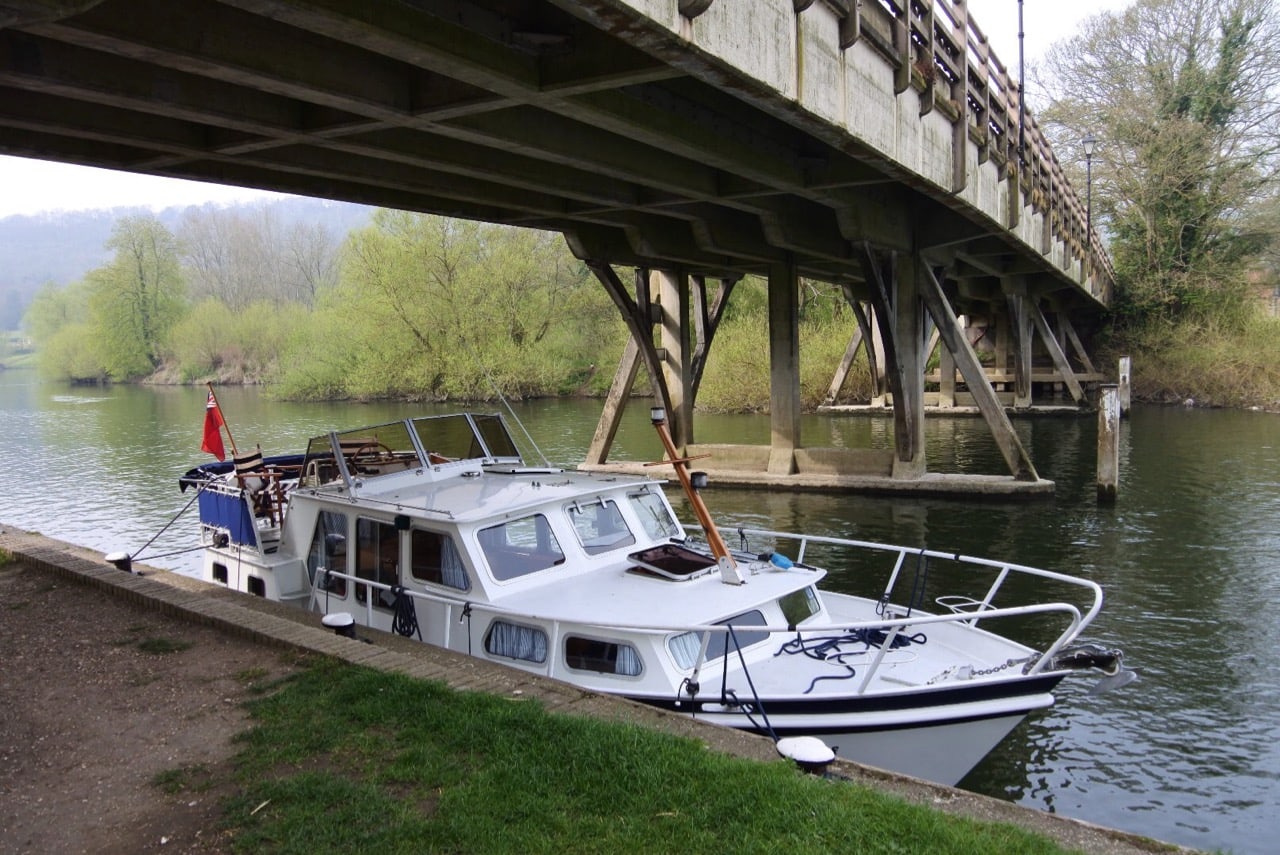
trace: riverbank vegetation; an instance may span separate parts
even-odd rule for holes
[[[25,318],[47,377],[76,381],[270,383],[276,395],[296,399],[480,399],[605,394],[628,333],[603,288],[554,234],[385,210],[346,236],[272,221],[267,209],[192,209],[174,232],[144,214],[120,219],[108,244],[113,260],[66,288],[48,287],[38,295]],[[1098,14],[1051,51],[1040,78],[1049,103],[1037,111],[1061,161],[1092,200],[1093,221],[1115,264],[1116,286],[1096,362],[1107,369],[1122,354],[1133,355],[1133,392],[1140,399],[1280,409],[1275,342],[1280,341],[1280,169],[1280,14],[1272,0],[1138,0],[1122,12]],[[696,403],[708,410],[762,411],[770,405],[765,284],[749,278],[736,285],[709,355]],[[856,325],[838,288],[805,281],[801,289],[801,402],[809,410],[821,403]],[[844,400],[869,400],[871,385],[862,356],[844,388]],[[1100,140],[1087,170],[1081,140],[1088,135]]]
[[[148,215],[120,219],[109,244],[114,259],[70,287],[43,289],[27,314],[27,327],[40,346],[41,369],[49,378],[77,382],[271,383],[275,394],[294,400],[345,399],[473,400],[603,394],[610,385],[628,333],[607,293],[555,234],[390,210],[377,210],[368,225],[342,238],[310,233],[252,237],[255,216],[236,210],[199,209],[174,234]],[[765,283],[750,277],[736,286],[706,369],[699,403],[714,410],[765,410],[769,401],[767,347],[761,344],[768,319]],[[802,305],[802,396],[809,407],[820,403],[855,323],[837,288],[806,282]],[[846,390],[869,385],[865,372],[850,380]]]
[[[1115,265],[1117,287],[1109,319],[1110,348],[1134,355],[1134,393],[1158,400],[1186,400],[1230,406],[1280,406],[1280,386],[1274,342],[1280,338],[1276,309],[1280,299],[1278,164],[1280,142],[1280,12],[1271,0],[1138,0],[1125,9],[1088,18],[1079,33],[1054,45],[1039,76],[1050,101],[1040,114],[1060,159],[1076,165],[1078,186],[1085,186],[1083,138],[1098,140],[1091,164],[1094,223],[1100,225]]]
[[[226,814],[236,852],[512,852],[739,852],[996,853],[1051,853],[1063,851],[1051,841],[1014,826],[961,819],[850,783],[804,775],[786,762],[764,764],[709,752],[699,743],[624,724],[549,714],[534,702],[452,691],[439,684],[326,661],[289,680],[280,690],[250,703],[255,726],[241,737],[236,766],[237,787]],[[184,770],[175,770],[156,783],[180,787]]]

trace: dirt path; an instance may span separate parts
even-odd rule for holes
[[[11,564],[0,568],[0,799],[0,853],[209,853],[225,851],[217,801],[233,787],[227,761],[235,749],[230,739],[249,725],[241,703],[264,686],[293,670],[289,655],[215,630],[168,618],[89,588]]]

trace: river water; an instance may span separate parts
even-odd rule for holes
[[[1087,679],[1063,683],[1056,707],[1030,718],[961,784],[969,789],[1035,807],[1193,847],[1247,853],[1274,853],[1280,834],[1280,527],[1280,417],[1258,413],[1137,407],[1122,426],[1120,495],[1114,506],[1098,506],[1093,485],[1096,426],[1094,417],[1034,418],[1015,422],[1042,476],[1058,482],[1054,498],[1008,501],[868,497],[710,489],[705,495],[714,514],[735,523],[893,542],[995,557],[1086,576],[1103,584],[1109,598],[1089,637],[1122,648],[1141,680],[1116,692],[1090,696]],[[40,383],[31,371],[0,371],[0,522],[97,549],[137,551],[171,521],[189,498],[176,490],[177,476],[209,457],[199,451],[205,394],[204,388],[76,388]],[[312,434],[446,409],[404,404],[293,404],[268,401],[256,389],[228,388],[218,394],[239,446],[260,443],[267,454],[299,450]],[[551,401],[515,405],[515,410],[549,461],[565,466],[582,459],[599,414],[599,401]],[[1003,472],[997,449],[980,420],[961,417],[926,420],[928,464],[934,472]],[[891,421],[882,417],[809,416],[802,427],[803,442],[810,446],[891,447]],[[190,573],[199,566],[194,553],[173,553],[192,545],[197,524],[190,512],[145,548],[140,561]],[[698,439],[703,442],[768,442],[765,416],[699,416]],[[615,459],[655,459],[661,455],[643,403],[632,407],[619,433]],[[832,573],[831,586],[856,591],[859,580]]]

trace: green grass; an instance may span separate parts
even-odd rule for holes
[[[306,670],[272,695],[249,702],[256,725],[241,737],[235,797],[226,805],[238,852],[485,853],[853,852],[864,853],[1045,853],[1061,851],[1052,842],[1015,827],[956,819],[846,782],[804,775],[786,762],[764,764],[713,754],[697,743],[627,725],[548,714],[538,704],[452,691],[438,684],[326,662]]]
[[[166,794],[175,795],[182,793],[202,792],[212,787],[212,779],[210,770],[205,764],[193,764],[162,771],[153,776],[151,780],[152,785]]]
[[[137,647],[144,652],[160,655],[184,651],[193,646],[193,642],[182,640],[175,640],[162,637],[150,637],[137,642]]]
[[[1138,401],[1181,402],[1189,398],[1200,405],[1239,408],[1257,407],[1280,412],[1280,319],[1255,313],[1240,324],[1228,325],[1207,321],[1187,320],[1176,323],[1152,322],[1142,329],[1129,332],[1125,341],[1111,345],[1133,356],[1133,395]]]

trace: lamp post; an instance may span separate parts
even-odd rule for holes
[[[1091,187],[1092,183],[1091,172],[1091,162],[1098,142],[1092,132],[1088,132],[1081,142],[1086,158],[1086,232],[1087,252],[1091,255],[1092,230],[1091,221]]]

